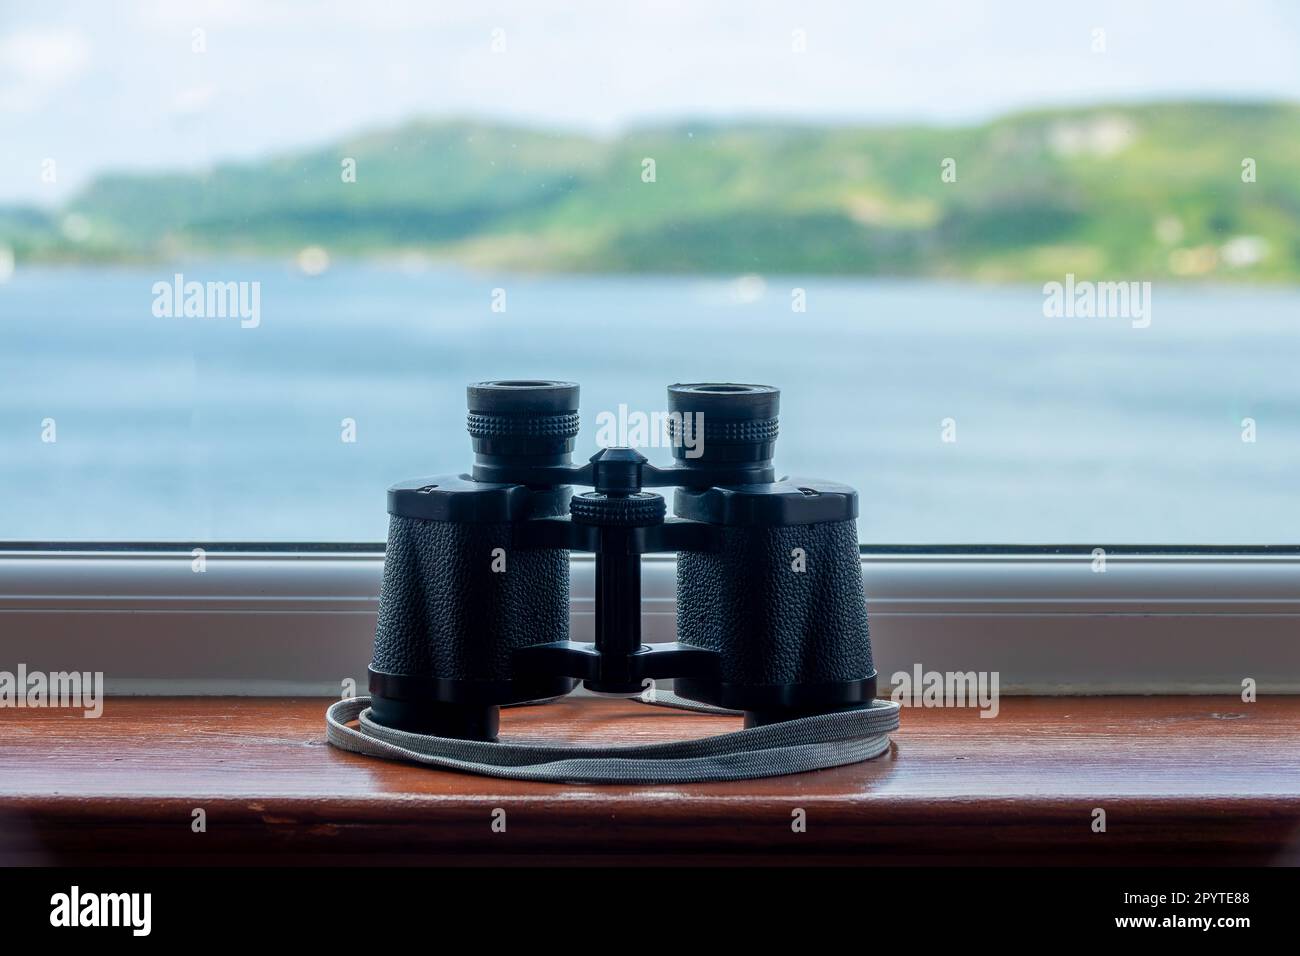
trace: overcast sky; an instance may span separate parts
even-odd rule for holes
[[[594,2],[277,2],[273,0],[39,0],[0,0],[0,202],[57,202],[102,169],[192,167],[327,141],[341,133],[423,116],[467,116],[609,132],[630,124],[682,118],[781,117],[806,121],[962,123],[1025,106],[1177,97],[1300,98],[1300,2],[1263,0],[1086,2],[938,0],[807,2],[671,0],[640,4]],[[41,182],[42,159],[57,159],[57,182]],[[195,29],[202,29],[207,52],[193,53]],[[805,31],[806,53],[793,50],[795,30]],[[1104,30],[1105,52],[1093,52],[1097,28]]]

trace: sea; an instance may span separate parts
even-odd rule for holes
[[[1043,286],[799,276],[536,275],[460,269],[408,261],[337,264],[228,259],[139,266],[16,266],[0,285],[0,542],[380,542],[386,534],[385,489],[397,479],[467,471],[472,459],[465,427],[465,383],[492,378],[557,378],[581,383],[583,425],[575,457],[596,451],[597,423],[666,409],[665,386],[677,382],[754,382],[782,388],[777,467],[782,474],[845,481],[860,492],[859,537],[866,544],[1297,544],[1300,531],[1300,288],[1153,283],[1144,317],[1054,315]],[[190,283],[236,283],[246,309],[236,315],[196,314],[172,293]],[[653,461],[666,462],[670,453],[652,433],[641,450]]]

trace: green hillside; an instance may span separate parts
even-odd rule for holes
[[[13,247],[19,260],[147,258],[181,253],[288,254],[315,244],[338,256],[418,252],[476,264],[543,270],[765,273],[794,272],[968,277],[1009,281],[1075,274],[1289,281],[1300,279],[1300,107],[1288,104],[1179,103],[1027,113],[965,128],[689,124],[634,130],[610,139],[459,122],[417,122],[305,152],[220,167],[205,175],[105,175],[56,215],[23,210],[0,211],[0,241]],[[1257,182],[1242,182],[1244,158],[1256,161]],[[341,162],[356,160],[356,182],[343,182]],[[941,163],[955,159],[956,182],[943,182]],[[655,161],[656,182],[642,182],[644,159]]]

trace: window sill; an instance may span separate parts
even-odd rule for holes
[[[1249,705],[1234,697],[1003,698],[998,718],[982,720],[974,710],[907,709],[890,753],[872,762],[804,775],[738,783],[663,787],[528,784],[434,771],[345,754],[324,744],[322,699],[244,698],[112,698],[97,721],[59,710],[0,710],[0,863],[292,863],[537,862],[786,861],[868,863],[1300,863],[1300,781],[1293,762],[1300,731],[1300,697],[1266,697]],[[662,740],[734,729],[736,719],[677,713],[626,702],[585,698],[502,712],[504,734],[571,742]],[[807,832],[793,833],[790,814],[799,807],[807,813]],[[492,812],[506,809],[507,832],[492,832]],[[195,808],[206,811],[207,832],[190,830]],[[1092,832],[1095,808],[1106,810],[1106,833]]]
[[[926,671],[998,671],[1001,694],[1235,694],[1249,677],[1261,696],[1300,693],[1300,554],[1115,554],[1098,574],[1090,556],[1031,553],[864,554],[863,567],[875,662],[884,682],[920,663]],[[0,670],[103,671],[109,694],[305,696],[338,695],[349,677],[362,690],[374,636],[383,554],[352,552],[214,552],[207,557],[203,573],[196,573],[190,549],[169,552],[0,552]],[[675,561],[656,557],[642,562],[642,628],[647,642],[675,639]],[[593,562],[580,556],[573,561],[571,630],[576,640],[591,640],[594,585]]]

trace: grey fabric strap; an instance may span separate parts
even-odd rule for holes
[[[326,713],[327,741],[335,747],[357,753],[500,778],[550,782],[607,783],[683,783],[738,780],[790,774],[860,762],[878,756],[889,748],[889,733],[899,727],[899,704],[878,699],[868,708],[824,714],[692,740],[642,745],[578,747],[502,742],[492,743],[414,734],[379,725],[370,719],[369,698],[362,697],[335,702]],[[713,714],[735,714],[658,691],[653,698],[639,698],[645,703]],[[347,725],[357,719],[359,729]]]

